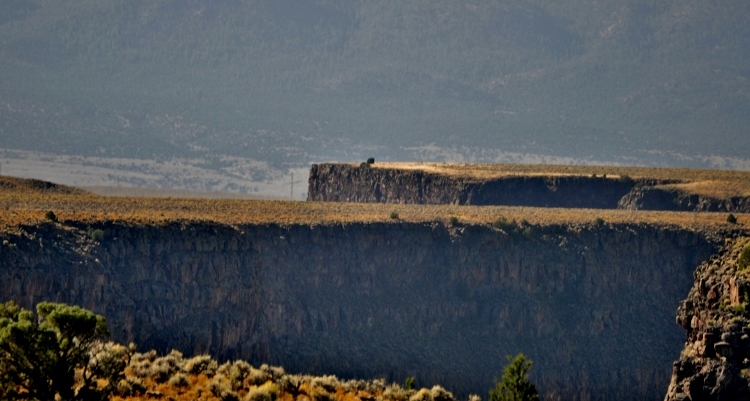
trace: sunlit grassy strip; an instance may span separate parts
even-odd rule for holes
[[[727,213],[666,212],[646,211],[536,208],[528,207],[431,205],[411,205],[310,202],[235,200],[148,198],[108,197],[92,195],[72,195],[2,192],[0,196],[0,224],[7,226],[16,226],[20,224],[33,224],[44,221],[46,211],[53,211],[59,222],[76,221],[88,223],[117,220],[135,224],[165,224],[177,221],[202,221],[233,225],[250,224],[276,224],[283,225],[306,224],[385,223],[418,222],[422,223],[437,222],[447,224],[453,216],[462,224],[489,224],[501,217],[511,220],[526,220],[532,224],[589,224],[599,217],[610,223],[627,223],[670,224],[697,229],[725,226]],[[750,215],[736,214],[739,224],[746,225],[750,222]]]
[[[521,164],[457,164],[435,163],[386,162],[373,164],[370,168],[389,169],[418,170],[455,177],[464,177],[476,180],[486,180],[512,176],[595,176],[616,179],[626,176],[633,178],[646,178],[681,181],[665,187],[680,190],[687,193],[704,195],[719,198],[725,198],[735,196],[750,197],[750,172],[718,170],[706,170],[692,169],[604,166],[525,165]]]
[[[605,174],[617,178],[622,175],[627,175],[633,178],[644,177],[662,179],[689,180],[719,180],[724,181],[745,180],[745,185],[750,187],[750,172],[722,170],[715,170],[676,168],[662,168],[619,166],[584,166],[533,164],[476,164],[442,163],[396,162],[377,162],[369,167],[374,168],[419,170],[435,172],[448,175],[464,176],[483,179],[515,175],[577,175],[590,176],[594,174],[601,176]]]

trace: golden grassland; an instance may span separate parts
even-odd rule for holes
[[[612,179],[619,179],[625,176],[635,179],[646,178],[676,182],[675,184],[663,185],[663,187],[676,189],[691,193],[721,198],[735,196],[750,197],[750,172],[737,171],[676,168],[627,167],[615,166],[588,166],[513,164],[462,164],[440,163],[396,162],[376,162],[370,168],[386,169],[417,170],[455,177],[460,177],[478,180],[487,180],[513,176],[605,176]]]
[[[159,225],[177,221],[203,221],[229,225],[260,224],[298,225],[364,223],[387,223],[396,224],[404,222],[426,223],[433,222],[448,224],[454,216],[462,224],[490,224],[502,216],[508,220],[525,220],[532,224],[589,224],[599,217],[609,223],[626,223],[671,224],[693,229],[718,228],[729,228],[726,213],[713,213],[572,209],[494,206],[413,205],[282,201],[217,199],[130,197],[107,197],[65,186],[52,184],[41,188],[38,181],[6,177],[0,177],[0,231],[22,224],[35,224],[47,220],[45,213],[52,211],[59,222],[76,221],[88,224],[105,221],[121,221],[125,223]],[[750,215],[736,213],[738,224],[731,227],[747,227],[750,222]]]

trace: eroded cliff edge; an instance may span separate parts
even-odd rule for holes
[[[356,202],[381,203],[481,205],[501,205],[547,207],[647,210],[735,212],[750,212],[750,196],[725,196],[717,197],[685,190],[670,186],[682,182],[678,179],[619,176],[611,176],[591,174],[585,175],[528,173],[486,178],[393,167],[378,168],[365,164],[324,163],[311,165],[308,186],[308,201]],[[723,183],[713,183],[720,187]]]
[[[0,257],[0,288],[5,299],[14,299],[27,307],[45,299],[78,304],[106,315],[116,341],[135,341],[143,348],[176,348],[188,353],[209,352],[221,358],[240,358],[283,365],[289,371],[334,374],[346,377],[379,377],[399,381],[413,374],[421,384],[439,383],[461,395],[487,392],[508,355],[522,351],[535,361],[534,378],[542,392],[565,399],[597,399],[604,400],[661,399],[670,376],[671,363],[685,337],[673,323],[674,308],[691,286],[693,270],[716,250],[716,240],[707,234],[665,225],[627,224],[536,227],[524,235],[508,233],[488,225],[447,226],[442,223],[375,223],[310,225],[227,225],[181,221],[158,226],[140,225],[111,221],[88,227],[68,222],[24,226],[3,235]],[[104,236],[90,236],[99,229]]]
[[[679,306],[676,320],[687,332],[687,340],[678,360],[674,363],[672,377],[665,401],[750,400],[750,274],[750,238],[744,237],[729,242],[719,253],[701,265],[695,272],[695,283],[688,296]]]

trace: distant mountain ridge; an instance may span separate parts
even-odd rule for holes
[[[750,141],[745,129],[750,123],[750,4],[737,0],[718,3],[705,1],[653,4],[641,1],[496,1],[472,3],[443,0],[428,3],[325,0],[299,2],[283,0],[189,2],[179,1],[52,1],[10,0],[0,3],[0,148],[99,156],[159,159],[174,157],[203,158],[224,155],[266,161],[283,170],[322,160],[354,161],[373,155],[380,160],[416,159],[489,162],[504,161],[508,153],[570,158],[582,162],[734,168],[746,159]]]

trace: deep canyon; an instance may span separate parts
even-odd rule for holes
[[[135,341],[141,349],[179,349],[189,355],[208,352],[221,359],[238,358],[284,366],[288,371],[334,374],[344,377],[382,377],[399,383],[412,374],[420,385],[440,384],[462,397],[474,392],[483,396],[502,371],[507,355],[523,352],[535,362],[532,377],[544,395],[577,400],[655,400],[663,398],[673,364],[686,337],[675,321],[675,309],[693,285],[693,270],[717,250],[721,237],[666,224],[593,224],[535,226],[530,232],[507,232],[489,225],[397,222],[297,225],[252,224],[234,225],[182,220],[160,225],[106,221],[93,225],[53,222],[22,226],[3,233],[0,255],[0,288],[5,299],[13,299],[27,307],[45,299],[81,305],[106,316],[114,341]],[[91,230],[101,230],[102,236],[92,240]]]

